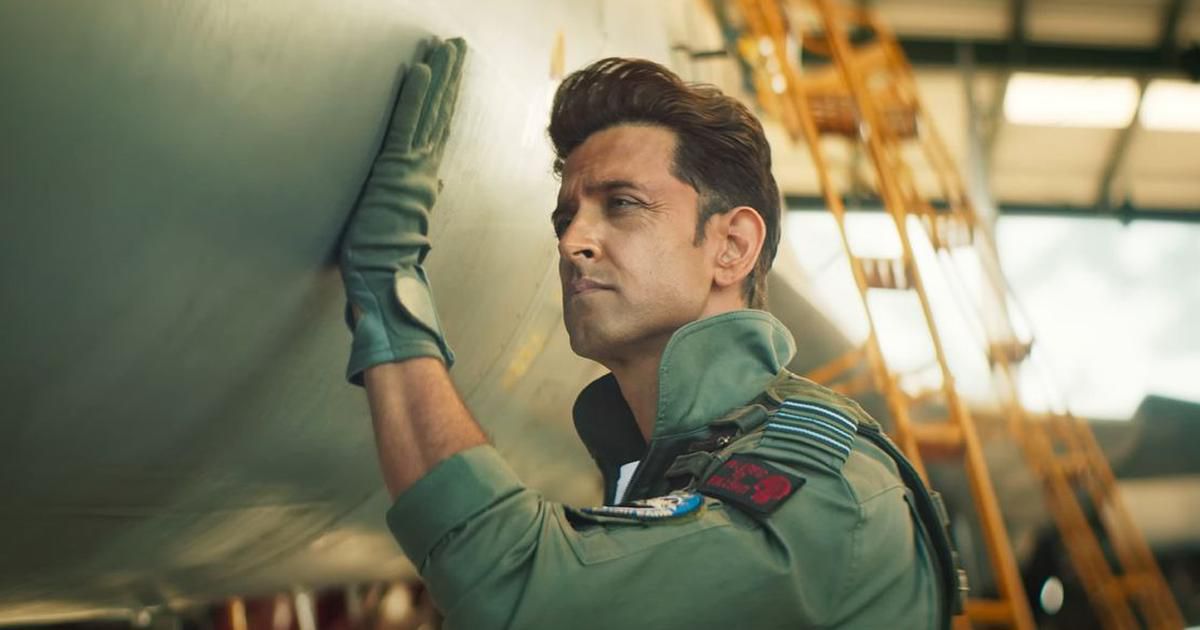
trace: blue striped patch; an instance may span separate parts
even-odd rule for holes
[[[787,399],[782,402],[783,408],[789,408],[816,413],[841,423],[853,433],[857,432],[858,427],[857,423],[842,414],[823,406]]]
[[[844,452],[848,456],[850,452],[850,447],[843,443],[836,441],[817,432],[799,427],[777,423],[768,423],[767,428],[781,430],[793,433],[801,434],[821,441]]]
[[[850,433],[828,421],[819,418],[796,415],[781,410],[776,413],[776,417],[803,421],[814,422],[823,427],[848,440],[852,441],[855,437]]]
[[[856,422],[840,412],[818,404],[788,399],[782,402],[782,406],[774,411],[766,427],[768,432],[776,432],[779,438],[794,441],[806,442],[843,461],[849,456],[857,433],[858,426]],[[784,438],[784,434],[791,437]]]

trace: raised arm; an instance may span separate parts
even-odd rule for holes
[[[438,172],[458,93],[467,46],[461,39],[429,42],[405,75],[383,143],[345,233],[340,263],[348,300],[346,319],[354,335],[347,373],[348,381],[367,387],[384,479],[393,497],[405,491],[440,462],[461,451],[487,442],[459,397],[446,371],[455,358],[445,339],[422,264],[430,248],[428,235],[429,217],[440,190]]]
[[[434,358],[417,358],[403,362],[381,364],[365,370],[365,381],[373,421],[379,459],[385,482],[393,498],[404,492],[440,462],[464,450],[487,443],[487,439],[466,408],[454,387],[442,362]]]

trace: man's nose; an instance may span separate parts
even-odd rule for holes
[[[601,251],[597,237],[597,226],[583,212],[579,212],[573,218],[559,239],[558,246],[560,257],[567,260],[575,260],[584,259],[593,260],[599,257]]]

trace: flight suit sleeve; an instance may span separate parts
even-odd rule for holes
[[[694,513],[652,522],[587,514],[548,500],[524,486],[492,446],[480,446],[448,458],[397,499],[387,518],[394,536],[418,568],[450,628],[617,627],[679,627],[685,618],[701,624],[727,618],[735,625],[746,620],[744,602],[773,602],[763,613],[794,622],[820,620],[822,602],[832,600],[837,571],[847,552],[837,544],[829,545],[805,560],[830,569],[799,576],[786,546],[770,541],[770,532],[710,498]],[[813,603],[812,610],[797,610],[794,603],[803,600]],[[744,611],[731,618],[731,609]]]

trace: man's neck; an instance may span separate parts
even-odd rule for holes
[[[658,373],[662,352],[661,347],[658,352],[644,353],[630,361],[610,366],[611,370],[647,444],[649,443],[653,434],[657,415],[659,384]]]
[[[633,353],[633,358],[604,364],[613,374],[647,444],[653,435],[658,413],[659,373],[660,361],[671,336],[670,334],[646,342],[647,349]],[[711,299],[696,319],[703,319],[737,309],[744,308],[739,293],[728,292]]]

